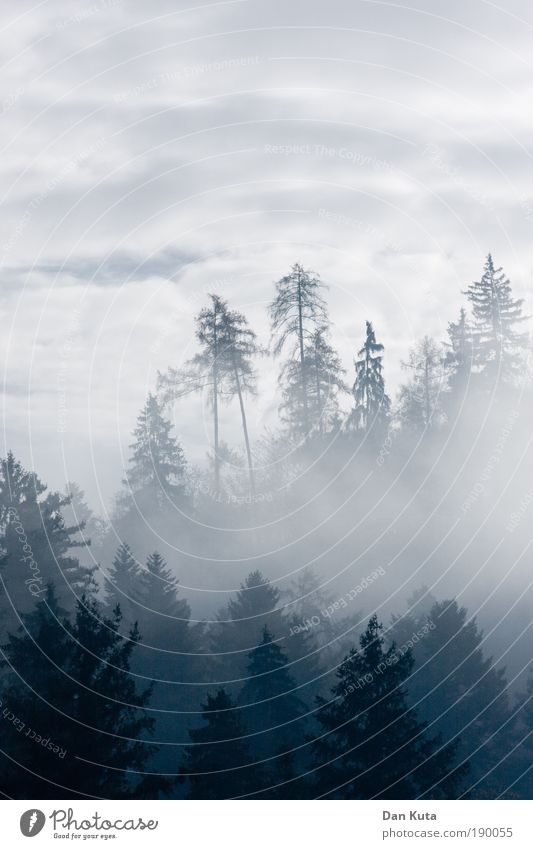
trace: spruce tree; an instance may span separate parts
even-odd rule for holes
[[[410,372],[411,376],[409,382],[401,386],[399,400],[399,415],[403,426],[416,431],[428,430],[437,427],[444,422],[443,395],[445,388],[445,378],[442,353],[440,349],[431,337],[425,336],[419,343],[410,350],[408,362],[402,362],[402,367]]]
[[[113,609],[118,605],[123,613],[124,619],[130,626],[137,621],[141,612],[140,605],[142,601],[143,589],[142,571],[129,546],[126,542],[122,542],[117,550],[108,574],[105,586],[106,592],[106,603],[109,609]]]
[[[398,654],[395,643],[386,651],[381,626],[374,614],[360,638],[360,651],[353,648],[341,664],[337,672],[338,682],[332,691],[332,700],[321,699],[318,717],[324,735],[314,743],[318,795],[328,795],[335,798],[363,799],[382,798],[398,799],[435,798],[454,798],[457,794],[466,769],[454,766],[456,748],[453,744],[444,746],[427,731],[425,724],[419,721],[415,711],[408,706],[405,683],[412,670],[414,662],[410,648]]]
[[[491,657],[484,657],[482,644],[483,638],[473,618],[469,618],[467,610],[452,599],[434,603],[428,618],[433,625],[418,645],[418,663],[410,684],[411,695],[419,713],[441,737],[444,743],[458,742],[457,756],[470,763],[469,785],[475,786],[471,795],[481,795],[485,786],[484,776],[489,773],[488,786],[504,789],[506,782],[505,765],[490,772],[505,751],[509,732],[509,704],[504,670],[496,668]]]
[[[357,429],[367,430],[372,429],[380,430],[387,424],[390,406],[390,400],[385,391],[385,385],[383,375],[383,358],[384,346],[377,342],[372,323],[366,321],[366,338],[364,344],[358,353],[358,358],[355,362],[356,377],[353,389],[355,404],[350,423]]]
[[[95,599],[84,596],[77,604],[73,621],[64,619],[52,586],[44,599],[39,601],[16,635],[11,635],[4,650],[7,673],[3,679],[2,701],[7,713],[3,726],[3,758],[0,773],[1,787],[9,796],[20,799],[85,798],[138,798],[144,794],[143,783],[135,775],[146,769],[148,759],[157,751],[149,741],[153,725],[145,710],[150,698],[150,687],[139,693],[129,673],[130,663],[139,635],[135,629],[125,638],[119,635],[120,615],[117,610],[110,618],[104,617]]]
[[[181,772],[182,780],[187,780],[187,798],[203,800],[210,799],[230,799],[254,792],[260,785],[259,775],[260,771],[254,764],[249,754],[246,741],[247,732],[241,718],[241,713],[224,689],[220,689],[215,696],[207,695],[206,702],[202,705],[204,725],[196,729],[190,729],[189,734],[193,744],[185,749]]]
[[[168,499],[174,500],[184,493],[185,485],[186,462],[182,448],[171,434],[172,424],[164,417],[162,407],[156,396],[150,393],[145,404],[138,417],[136,426],[133,432],[134,442],[130,445],[131,453],[130,466],[124,483],[143,507],[153,500],[160,506]]]
[[[311,361],[306,356],[306,342],[315,330],[328,324],[327,309],[321,294],[323,285],[319,277],[313,272],[306,270],[299,264],[294,264],[289,274],[279,280],[276,284],[276,296],[270,306],[271,324],[275,355],[279,355],[288,345],[289,349],[289,360],[297,360],[299,364],[301,396],[301,428],[305,438],[309,434],[311,425],[309,395],[312,376],[310,369]]]
[[[474,364],[482,374],[486,382],[491,385],[497,380],[507,383],[512,383],[520,376],[528,340],[528,333],[519,332],[518,327],[527,317],[522,314],[523,299],[514,299],[510,282],[501,268],[496,268],[489,252],[480,281],[472,282],[465,293],[471,305],[474,321]]]
[[[6,458],[0,461],[0,542],[2,553],[0,568],[3,580],[2,595],[2,627],[7,628],[17,627],[16,613],[26,613],[32,609],[36,599],[44,598],[48,583],[54,582],[58,599],[65,610],[72,610],[78,597],[93,586],[93,569],[82,566],[70,552],[85,545],[79,539],[84,524],[67,525],[62,514],[69,504],[71,499],[56,492],[49,492],[35,473],[26,471],[10,451]]]
[[[282,419],[288,426],[291,433],[297,438],[305,435],[302,414],[304,403],[304,384],[302,374],[306,376],[305,387],[307,394],[307,404],[310,432],[321,435],[330,431],[339,423],[339,408],[338,395],[349,391],[343,379],[345,371],[336,352],[328,341],[328,326],[322,325],[311,332],[305,342],[304,355],[304,370],[302,371],[300,358],[296,356],[288,360],[282,368],[280,376],[280,384],[282,388],[282,401],[280,409]]]
[[[296,682],[289,672],[287,656],[275,641],[272,633],[264,626],[261,641],[248,655],[247,676],[246,682],[241,690],[238,701],[243,707],[243,719],[253,736],[249,744],[252,752],[258,760],[273,758],[279,749],[279,739],[303,739],[305,722],[302,718],[306,709],[296,690]]]

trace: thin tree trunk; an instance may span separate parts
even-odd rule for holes
[[[236,385],[239,402],[240,406],[242,425],[247,456],[250,485],[250,490],[252,497],[255,495],[255,483],[253,465],[246,416],[244,402],[240,382],[238,370],[234,361],[235,386]]]
[[[299,333],[299,340],[301,367],[304,421],[304,429],[306,439],[309,433],[309,417],[308,410],[307,387],[305,364],[304,344],[303,335],[303,320],[302,307],[301,284],[301,272],[298,270],[298,311]]]
[[[220,471],[219,448],[219,427],[218,404],[218,349],[217,326],[217,313],[215,304],[214,313],[214,325],[213,329],[214,345],[213,380],[213,403],[214,425],[214,463],[215,485],[215,491],[218,496],[220,490]]]
[[[316,382],[317,404],[317,413],[318,417],[319,429],[320,436],[324,435],[323,434],[323,423],[322,418],[321,399],[320,382],[320,378],[318,366],[318,360],[317,355],[315,349],[315,368]]]

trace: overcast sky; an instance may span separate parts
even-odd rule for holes
[[[369,318],[387,349],[386,372],[391,393],[401,379],[399,364],[413,340],[428,332],[441,340],[462,303],[461,290],[478,277],[489,249],[531,311],[530,285],[533,269],[533,7],[525,0],[506,0],[504,9],[483,0],[388,2],[362,0],[241,0],[208,4],[122,0],[25,2],[5,6],[2,14],[0,269],[1,352],[4,369],[4,451],[11,448],[55,488],[74,478],[88,493],[94,507],[101,510],[118,488],[133,422],[158,372],[194,353],[193,318],[208,291],[217,291],[246,314],[267,343],[266,307],[276,281],[296,260],[320,273],[326,283],[337,346],[348,370]],[[200,400],[173,409],[178,434],[191,460],[204,457],[211,433]],[[275,369],[261,365],[261,400],[250,409],[253,434],[276,422]],[[225,438],[238,440],[237,410],[225,410]]]

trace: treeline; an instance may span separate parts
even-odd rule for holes
[[[161,376],[138,416],[122,488],[109,526],[91,512],[78,485],[69,484],[67,494],[51,493],[9,453],[0,469],[1,599],[3,659],[1,678],[2,792],[16,798],[100,797],[281,798],[494,798],[501,795],[531,798],[533,679],[504,673],[510,644],[521,665],[523,647],[529,662],[531,609],[516,607],[512,568],[528,559],[526,521],[510,520],[531,484],[526,449],[529,444],[531,401],[521,300],[514,299],[509,281],[489,256],[480,279],[465,290],[470,313],[463,309],[442,346],[427,336],[414,347],[405,365],[406,381],[393,403],[386,392],[383,347],[369,321],[351,384],[332,343],[333,332],[320,278],[297,265],[278,283],[271,307],[271,354],[282,359],[279,374],[281,428],[251,440],[246,408],[257,389],[256,357],[268,355],[244,317],[215,294],[196,319],[197,355]],[[190,466],[166,411],[188,392],[208,392],[212,408],[213,446],[205,468]],[[489,621],[491,598],[501,652],[494,661],[474,618],[453,597],[467,584]],[[220,405],[234,401],[240,417],[243,450],[229,447],[221,437]],[[398,616],[386,599],[406,598],[403,587],[412,592]],[[523,642],[508,629],[519,622]],[[422,583],[438,588],[439,602]],[[343,396],[353,401],[343,413]]]

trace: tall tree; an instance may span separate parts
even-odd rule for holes
[[[469,618],[467,610],[459,606],[454,599],[434,603],[428,618],[434,625],[417,645],[417,665],[410,684],[411,695],[422,718],[429,722],[445,743],[458,741],[458,757],[470,763],[469,785],[475,786],[472,795],[479,795],[485,786],[499,787],[499,792],[506,787],[505,767],[495,768],[506,749],[509,732],[509,704],[504,670],[496,668],[491,657],[484,657],[482,644],[483,638],[473,618]]]
[[[245,795],[256,790],[259,784],[259,768],[252,763],[246,743],[247,732],[241,718],[241,713],[224,689],[220,689],[215,696],[207,695],[206,703],[202,705],[204,726],[188,731],[193,744],[185,749],[181,772],[182,780],[188,780],[188,799],[228,799]]]
[[[138,417],[136,426],[133,432],[135,441],[130,445],[131,452],[130,467],[124,482],[136,497],[155,498],[160,506],[167,497],[174,500],[184,492],[185,484],[186,462],[182,448],[171,434],[172,424],[164,417],[162,406],[155,395],[150,393],[145,404]]]
[[[471,374],[473,362],[473,332],[465,309],[461,308],[457,322],[449,322],[447,332],[449,341],[445,343],[446,349],[445,361],[452,404],[455,408],[463,400]]]
[[[337,670],[338,684],[333,688],[331,701],[320,700],[321,706],[318,718],[326,735],[314,743],[319,793],[339,798],[361,799],[382,798],[402,799],[431,798],[454,798],[465,770],[454,766],[455,745],[442,746],[427,730],[407,703],[405,683],[412,670],[414,661],[411,649],[398,653],[394,644],[386,651],[380,623],[374,614],[360,638],[360,651],[353,648]]]
[[[250,748],[257,759],[267,759],[275,757],[279,750],[281,741],[286,740],[286,750],[291,749],[290,740],[304,737],[304,728],[305,722],[302,718],[307,708],[297,694],[296,682],[289,672],[287,656],[276,642],[272,633],[264,626],[261,641],[248,655],[247,678],[237,701],[243,706],[243,716],[246,724],[254,736],[250,740]]]
[[[307,394],[307,405],[309,426],[311,430],[321,435],[335,426],[339,418],[338,394],[349,391],[343,379],[345,371],[336,352],[328,341],[328,326],[322,325],[311,332],[305,342],[304,357],[305,368],[302,370],[299,356],[296,351],[294,356],[286,362],[281,372],[280,379],[282,386],[282,403],[280,407],[282,417],[296,437],[306,434],[301,412],[304,407],[304,389]],[[301,378],[305,374],[305,383]]]
[[[245,316],[237,311],[228,309],[227,304],[222,301],[221,336],[221,356],[224,361],[224,373],[228,375],[229,392],[237,395],[239,403],[243,433],[247,458],[251,494],[255,494],[255,485],[253,464],[244,400],[244,393],[256,394],[256,372],[252,360],[254,356],[263,353],[263,348],[258,344],[256,334],[249,326]]]
[[[528,340],[528,333],[518,332],[518,326],[528,318],[522,314],[523,299],[514,299],[510,282],[501,268],[495,268],[491,254],[489,252],[481,279],[470,284],[465,293],[471,305],[474,319],[474,365],[492,382],[499,378],[504,382],[511,382],[519,376],[524,360],[524,354]]]
[[[106,584],[106,603],[109,609],[114,609],[118,604],[123,614],[125,619],[129,626],[138,621],[143,590],[142,574],[140,565],[133,555],[132,551],[126,542],[122,542],[117,550],[108,574]]]
[[[2,626],[15,627],[16,613],[29,612],[37,599],[45,597],[47,584],[54,581],[61,606],[66,610],[72,610],[78,597],[93,585],[93,569],[82,566],[70,552],[85,545],[79,539],[84,523],[67,525],[63,517],[63,510],[68,507],[71,499],[56,492],[49,492],[35,473],[26,471],[10,451],[0,462],[0,542],[2,557],[0,572],[3,580],[2,593]]]
[[[150,688],[138,693],[129,672],[131,657],[140,635],[134,629],[125,639],[119,635],[120,615],[117,611],[109,618],[104,617],[95,599],[84,597],[77,603],[74,620],[63,619],[53,588],[49,587],[46,596],[26,618],[25,628],[10,637],[5,649],[5,663],[11,670],[3,680],[2,701],[12,720],[3,723],[3,758],[0,770],[1,788],[11,797],[22,799],[53,799],[62,793],[70,798],[141,798],[149,792],[135,775],[145,769],[149,758],[156,750],[148,741],[154,724],[145,711],[150,698]],[[154,786],[148,795],[153,798]]]
[[[366,339],[358,354],[358,358],[355,362],[356,376],[353,391],[355,402],[355,408],[352,415],[352,420],[355,427],[365,430],[372,428],[380,429],[387,423],[390,406],[390,400],[385,391],[385,385],[383,375],[383,358],[384,346],[376,341],[375,332],[371,322],[366,321]]]
[[[443,357],[439,347],[430,337],[426,336],[410,350],[407,362],[402,362],[402,367],[411,373],[411,378],[407,384],[402,385],[399,398],[400,416],[403,423],[409,427],[417,431],[433,428],[442,423],[444,417],[442,395],[445,388],[445,378],[443,364]]]
[[[302,415],[302,427],[305,437],[310,433],[310,422],[308,388],[310,383],[309,360],[306,356],[306,342],[317,328],[328,324],[328,319],[326,305],[321,293],[323,285],[318,275],[305,269],[298,263],[291,267],[291,272],[276,283],[276,296],[270,306],[272,334],[275,341],[274,352],[278,356],[286,346],[290,345],[289,357],[293,358],[295,352],[299,360],[300,371]]]

